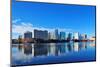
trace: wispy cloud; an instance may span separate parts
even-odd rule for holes
[[[71,29],[58,28],[50,28],[38,27],[32,26],[34,25],[29,22],[22,22],[21,19],[15,19],[17,20],[13,20],[14,25],[13,23],[12,26],[12,37],[15,38],[19,36],[17,35],[23,35],[24,32],[29,31],[33,32],[34,29],[43,30],[48,30],[50,32],[56,30],[54,29],[58,29],[60,31],[71,32],[73,30]],[[17,22],[20,22],[18,25]]]
[[[22,19],[19,18],[14,20],[13,19],[12,23],[16,23],[20,21]]]

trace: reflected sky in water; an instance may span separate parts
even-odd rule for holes
[[[25,65],[34,64],[32,65],[37,64],[41,64],[56,63],[71,62],[87,61],[95,61],[95,42],[70,42],[66,43],[36,43],[32,44],[28,43],[24,44],[12,44],[14,45],[18,45],[14,47],[12,47],[12,64],[17,65]]]

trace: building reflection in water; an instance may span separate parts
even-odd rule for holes
[[[67,45],[67,51],[69,52],[73,51],[73,42],[68,42]]]
[[[73,45],[74,43],[73,47],[74,46],[73,48],[75,49],[73,50],[77,52],[83,49],[86,49],[87,47],[87,42],[74,42]]]
[[[22,51],[22,44],[18,44],[18,50],[21,51]]]
[[[97,46],[96,45],[94,40],[93,43],[90,43],[89,46],[93,47]]]
[[[79,42],[74,42],[73,45],[73,50],[77,52],[78,52],[80,48],[78,47],[80,46]]]
[[[47,45],[44,43],[38,43],[30,44],[32,43],[27,43],[22,45],[24,46],[20,48],[19,50],[22,48],[22,53],[24,53],[26,55],[31,55],[35,57],[38,56],[42,56],[42,55],[46,56],[48,52],[48,45]]]
[[[24,47],[23,52],[24,54],[28,55],[32,54],[32,45],[29,43],[24,44],[24,45],[23,49]]]
[[[64,43],[58,43],[56,46],[56,55],[60,55],[65,53],[66,49],[65,46],[67,45]]]
[[[41,56],[42,55],[46,56],[48,53],[48,45],[45,43],[34,43],[34,56]]]
[[[48,54],[48,55],[57,56],[65,53],[66,51],[66,44],[64,43],[50,43],[48,49],[49,47]]]
[[[33,43],[35,44],[27,43],[22,45],[24,46],[20,45],[22,46],[19,45],[18,49],[20,50],[18,51],[22,51],[25,55],[32,55],[33,57],[40,56],[56,56],[64,54],[67,52],[73,52],[73,51],[77,52],[82,49],[86,49],[87,47],[87,43],[85,42],[70,42],[66,43]]]
[[[87,42],[82,42],[84,43],[81,42],[82,45],[81,46],[82,49],[87,49]]]
[[[48,46],[48,55],[50,55],[55,56],[56,52],[56,43],[49,43]]]

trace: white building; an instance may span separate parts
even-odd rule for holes
[[[83,40],[86,40],[87,39],[87,35],[85,34],[81,34],[80,36],[82,37],[79,39]]]
[[[55,35],[54,32],[49,32],[49,39],[55,39]]]
[[[58,29],[55,30],[51,32],[49,32],[49,39],[55,39],[53,40],[59,39],[59,36]]]
[[[75,32],[73,36],[73,39],[78,40],[79,40],[79,32]]]

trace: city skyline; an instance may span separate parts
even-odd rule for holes
[[[12,5],[13,5],[12,8],[12,37],[15,38],[22,33],[23,33],[28,30],[30,31],[35,28],[47,29],[51,30],[52,29],[57,29],[66,30],[66,32],[78,32],[87,34],[89,36],[95,36],[95,7],[93,6],[82,6],[76,5],[55,4],[40,3],[28,2],[29,3],[25,2],[16,2],[16,4],[14,0],[13,0]]]
[[[84,42],[93,41],[91,42],[95,41],[95,36],[93,36],[90,38],[87,37],[87,34],[85,34],[77,32],[71,33],[72,32],[67,33],[63,31],[59,31],[58,29],[53,30],[55,31],[50,32],[47,30],[43,30],[35,29],[32,31],[27,31],[22,34],[24,35],[19,35],[17,39],[12,39],[12,43],[14,44],[15,43],[27,43],[25,42],[32,43],[51,43],[55,42],[53,43],[62,42],[71,42],[69,41],[78,42]]]
[[[22,35],[21,34],[18,37],[14,39],[18,39],[21,36],[22,38],[34,38],[34,36],[39,36],[40,39],[44,35],[46,38],[49,38],[49,36],[51,36],[57,39],[59,39],[60,36],[60,39],[67,39],[67,38],[71,37],[73,40],[74,36],[76,36],[76,39],[78,39],[79,38],[80,39],[82,37],[83,38],[84,37],[84,38],[87,38],[90,39],[88,38],[87,34],[84,33],[80,33],[80,32],[65,32],[65,31],[59,31],[59,29],[55,29],[51,31],[45,30],[43,29],[42,31],[41,29],[33,29],[32,31],[26,31]],[[92,36],[90,38],[95,37],[95,36]],[[46,31],[46,34],[45,34]],[[53,39],[53,38],[50,38]],[[38,32],[36,33],[36,32]],[[42,33],[44,33],[42,34]],[[41,35],[43,35],[41,36]],[[46,35],[48,35],[46,36]],[[27,34],[28,33],[28,34]],[[45,34],[45,35],[44,34]],[[26,35],[26,36],[25,35]]]
[[[58,33],[63,32],[66,34],[72,33],[73,34],[78,32],[78,33],[82,34],[86,34],[88,38],[95,37],[95,35],[93,35],[89,36],[89,35],[85,33],[81,33],[77,31],[73,31],[70,29],[64,29],[56,28],[54,29],[53,27],[53,29],[41,27],[32,27],[34,28],[30,27],[30,29],[27,27],[26,26],[24,23],[25,26],[21,26],[23,27],[20,26],[17,26],[17,29],[18,27],[20,28],[14,31],[16,31],[18,33],[17,31],[19,30],[19,34],[17,36],[15,33],[16,37],[11,38],[13,39],[17,39],[19,36],[25,34],[23,33],[30,31],[28,32],[33,32],[33,30],[48,31],[48,33],[52,32],[51,33],[55,31],[56,30],[58,30]],[[22,28],[21,30],[20,27]],[[25,28],[25,29],[24,30],[24,28]],[[22,32],[22,30],[23,30],[23,31]],[[14,36],[14,35],[13,34],[13,36]]]

